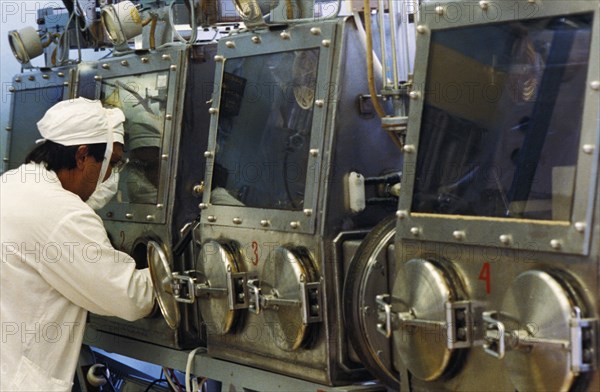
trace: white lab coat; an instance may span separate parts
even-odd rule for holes
[[[134,260],[111,246],[101,220],[78,196],[64,189],[55,173],[37,164],[27,164],[6,173],[0,179],[0,241],[2,248],[0,271],[0,318],[2,329],[2,339],[0,343],[0,391],[70,391],[77,363],[88,311],[101,315],[117,316],[127,320],[140,319],[151,311],[154,301],[151,279],[147,270],[136,270]]]

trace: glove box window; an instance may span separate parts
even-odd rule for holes
[[[231,59],[226,62],[223,76],[216,151],[212,182],[211,204],[297,211],[304,209],[305,190],[307,174],[311,169],[308,165],[309,151],[319,56],[319,49],[308,49]]]
[[[432,32],[414,189],[411,211],[427,213],[544,220],[569,221],[572,212],[575,179],[591,39],[592,14],[575,15],[463,27]]]

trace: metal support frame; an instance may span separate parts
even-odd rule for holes
[[[247,390],[276,392],[301,391],[346,392],[386,392],[386,388],[379,384],[371,383],[333,387],[314,383],[266,371],[209,357],[206,353],[198,353],[195,358],[191,371],[193,374],[222,382],[224,391],[235,390]],[[185,370],[189,351],[178,350],[147,343],[121,336],[104,333],[88,326],[84,339],[84,344],[99,348],[105,351],[122,355],[140,360],[183,371]]]

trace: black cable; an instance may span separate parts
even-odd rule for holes
[[[293,209],[297,209],[297,205],[294,201],[289,185],[288,180],[287,169],[288,171],[288,160],[290,152],[291,152],[289,148],[285,150],[285,152],[283,164],[283,177],[285,190],[289,201],[291,204]]]
[[[165,379],[157,379],[153,381],[152,381],[144,391],[145,392],[149,392],[153,386],[161,382],[167,382],[167,380]]]

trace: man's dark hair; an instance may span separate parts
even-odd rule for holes
[[[79,145],[71,146],[66,146],[50,141],[46,141],[37,146],[29,153],[25,159],[25,163],[44,163],[47,169],[56,172],[62,169],[72,169],[76,167],[76,160],[75,158]],[[97,162],[101,162],[104,158],[106,143],[96,143],[94,144],[87,144],[89,153]]]

